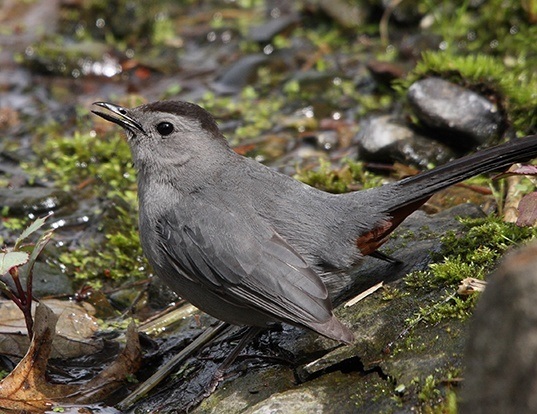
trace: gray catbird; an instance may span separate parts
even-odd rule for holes
[[[424,173],[373,189],[337,195],[315,189],[234,152],[229,146],[211,114],[195,104],[177,101],[160,101],[129,109],[103,102],[94,103],[110,112],[92,112],[125,128],[138,177],[140,237],[143,249],[156,274],[181,296],[203,311],[232,324],[262,327],[281,321],[310,329],[330,338],[347,343],[353,342],[353,334],[332,313],[331,295],[348,282],[349,272],[366,255],[374,254],[398,225],[437,191],[475,175],[501,168],[537,157],[537,135],[520,139],[464,157]]]

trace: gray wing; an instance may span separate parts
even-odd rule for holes
[[[270,227],[259,219],[255,220],[243,213],[239,218],[236,213],[206,205],[199,206],[203,213],[194,216],[181,212],[181,218],[174,212],[167,213],[158,222],[158,247],[172,264],[177,267],[193,282],[201,285],[219,295],[226,301],[269,313],[284,321],[312,327],[329,321],[333,318],[332,309],[327,290],[321,279],[292,247]]]

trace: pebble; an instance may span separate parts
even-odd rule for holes
[[[395,117],[390,115],[383,115],[369,118],[364,121],[356,138],[360,158],[366,161],[391,163],[395,161],[424,168],[431,164],[437,165],[442,164],[455,157],[455,153],[450,148],[443,144],[430,139],[417,133]]]

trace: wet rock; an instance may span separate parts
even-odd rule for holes
[[[298,15],[286,15],[271,19],[259,26],[255,26],[250,28],[248,36],[251,40],[262,44],[271,42],[273,37],[289,30],[297,24],[299,20]]]
[[[251,412],[260,403],[264,407],[267,398],[271,398],[272,394],[284,391],[294,386],[294,377],[290,368],[276,365],[259,372],[251,371],[244,376],[236,379],[237,388],[224,387],[217,392],[218,398],[204,401],[193,413],[201,414],[236,413]],[[286,407],[285,412],[297,412],[290,410]]]
[[[336,148],[339,143],[339,139],[338,132],[333,130],[327,130],[323,131],[319,131],[315,134],[313,143],[314,143],[316,147],[327,151]]]
[[[241,412],[245,414],[296,413],[317,413],[330,414],[372,412],[392,412],[397,409],[397,402],[388,398],[374,400],[382,393],[371,392],[377,387],[389,395],[390,391],[384,380],[375,375],[365,378],[357,372],[348,373],[338,372],[333,372],[311,382],[283,392],[271,395],[268,399]],[[351,397],[347,391],[354,388],[355,392]],[[367,383],[367,387],[363,386]]]
[[[73,285],[73,279],[69,276],[58,269],[53,267],[46,263],[37,262],[34,266],[33,277],[33,292],[36,297],[41,297],[61,295],[69,295],[74,292]]]
[[[417,133],[393,116],[386,115],[369,118],[363,122],[361,129],[356,137],[357,144],[360,158],[367,161],[380,162],[391,162],[396,161],[421,167],[425,167],[431,164],[438,165],[446,162],[456,155],[450,148],[443,144],[423,136]]]
[[[72,197],[64,191],[56,189],[32,187],[23,187],[19,188],[0,188],[0,209],[8,209],[10,216],[23,216],[31,214],[36,215],[44,215],[50,212],[59,210],[65,207],[76,208],[76,203]]]
[[[160,278],[156,277],[152,277],[150,283],[148,287],[148,301],[154,308],[159,309],[163,309],[171,303],[179,301],[180,299],[177,294],[166,285]]]
[[[32,289],[34,297],[39,298],[60,295],[69,295],[74,293],[72,278],[62,272],[58,269],[50,266],[48,263],[36,262],[33,269]],[[25,275],[27,266],[23,266],[21,269],[21,282],[23,286],[26,286],[26,279]],[[16,291],[16,287],[10,277],[5,277],[4,281],[12,290]]]
[[[260,66],[265,64],[269,59],[268,55],[260,54],[252,54],[243,57],[225,70],[211,86],[216,92],[223,94],[231,94],[239,92],[243,88],[255,80],[257,76],[257,70]]]
[[[460,410],[461,414],[530,413],[537,413],[537,377],[535,371],[537,364],[537,308],[534,301],[537,296],[537,244],[535,242],[510,254],[503,263],[489,278],[489,282],[475,311],[466,359],[467,366]]]
[[[437,138],[456,148],[467,149],[496,141],[502,135],[502,116],[497,106],[486,98],[474,92],[439,78],[432,77],[415,82],[408,90],[408,100],[416,115],[423,124],[432,129],[432,133],[438,133]]]

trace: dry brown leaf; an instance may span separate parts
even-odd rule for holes
[[[72,394],[79,387],[66,385],[53,385],[46,382],[45,377],[45,370],[50,355],[55,326],[58,318],[47,306],[40,304],[36,309],[34,321],[34,336],[29,349],[25,356],[10,374],[0,382],[0,408],[11,410],[42,411],[52,406],[54,400],[58,400],[62,396]]]
[[[136,372],[141,367],[142,353],[135,324],[131,323],[128,327],[126,334],[126,344],[123,350],[111,364],[89,382],[82,384],[76,398],[70,401],[79,403],[93,403],[103,401],[106,397],[119,388],[124,385],[126,380]]]
[[[469,295],[474,294],[478,292],[484,292],[487,282],[485,281],[473,278],[469,277],[471,278],[466,278],[460,282],[457,292],[460,295],[466,296]]]
[[[48,360],[50,356],[56,323],[58,318],[50,308],[43,304],[39,304],[36,309],[34,320],[34,336],[27,353],[13,371],[0,382],[0,413],[2,409],[17,411],[41,412],[55,404],[70,403],[77,403],[81,404],[99,402],[122,385],[128,377],[137,371],[141,363],[141,350],[134,324],[130,324],[126,337],[126,345],[124,349],[114,362],[93,379],[81,385],[74,385],[52,384],[46,381],[45,372]]]
[[[57,322],[55,335],[51,351],[51,358],[71,358],[95,353],[101,351],[103,347],[102,340],[93,337],[98,328],[97,320],[91,315],[95,312],[90,305],[53,299],[41,301],[60,317]],[[0,303],[0,313],[2,317],[0,321],[0,354],[21,357],[26,353],[30,343],[27,333],[25,321],[22,313],[13,301],[3,300]]]

